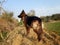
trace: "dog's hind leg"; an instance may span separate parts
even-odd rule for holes
[[[37,34],[37,38],[39,42],[41,39],[41,33],[39,33],[39,32],[35,30],[33,31]]]
[[[37,34],[37,38],[39,42],[41,39],[41,34]]]

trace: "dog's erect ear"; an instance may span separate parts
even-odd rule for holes
[[[22,11],[18,17],[21,18],[24,16],[26,16],[26,14],[24,10],[22,10]]]
[[[26,15],[25,11],[23,9],[21,13],[20,14],[20,15],[25,14]]]

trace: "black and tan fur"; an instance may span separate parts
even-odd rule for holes
[[[38,37],[38,41],[40,41],[42,36],[41,36],[43,32],[42,27],[42,20],[39,18],[35,16],[27,16],[27,15],[24,11],[24,9],[18,17],[21,18],[26,28],[27,34],[29,33],[31,27],[35,33],[36,33]]]

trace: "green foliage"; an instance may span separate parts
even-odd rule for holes
[[[53,31],[60,35],[60,22],[54,22],[52,23],[45,23],[45,28],[50,31]]]
[[[3,31],[1,32],[4,39],[7,37],[7,33],[9,33],[7,31]]]
[[[45,22],[49,22],[49,16],[46,16],[45,21]]]
[[[50,16],[45,16],[47,17],[41,17],[42,21],[45,22],[49,22],[50,18]]]
[[[5,31],[1,31],[0,34],[0,42],[1,42],[7,37],[7,33],[9,32]]]
[[[60,14],[53,14],[52,16],[48,16],[42,17],[41,18],[44,22],[55,21],[60,20]]]
[[[4,41],[3,40],[1,36],[0,37],[0,42]]]
[[[60,14],[53,14],[51,17],[52,20],[60,20]]]
[[[23,22],[22,19],[19,23],[19,25],[23,25]]]

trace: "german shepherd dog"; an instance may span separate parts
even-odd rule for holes
[[[27,34],[29,33],[31,27],[33,30],[37,35],[38,42],[39,40],[40,42],[42,35],[43,32],[42,27],[42,20],[39,18],[35,16],[28,16],[24,11],[23,9],[22,11],[19,16],[18,14],[18,17],[21,18],[26,28]]]

